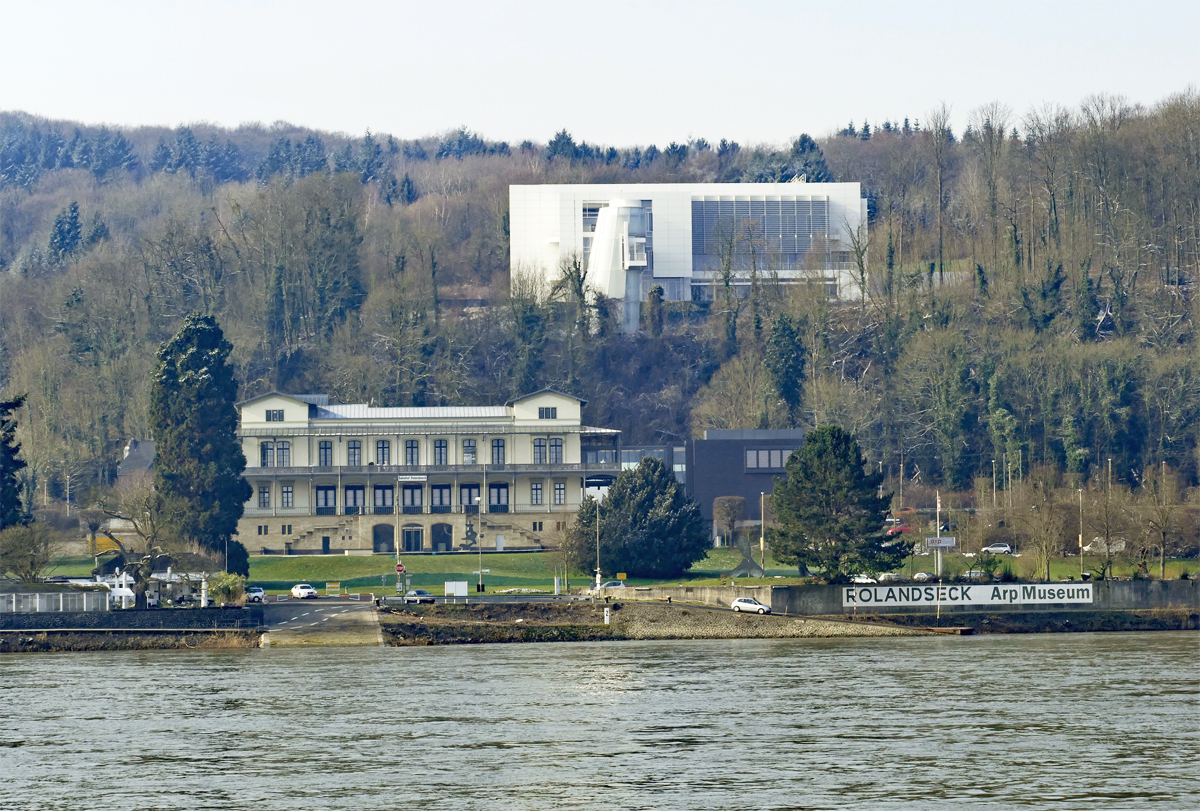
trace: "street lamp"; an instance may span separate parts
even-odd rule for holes
[[[484,589],[482,578],[483,571],[482,560],[482,536],[481,534],[476,542],[477,546],[479,562],[478,580],[477,593],[483,593]],[[482,530],[482,520],[480,510],[481,497],[475,495],[474,500],[476,508],[476,514],[480,516],[480,530]]]
[[[601,583],[600,550],[600,497],[598,492],[596,499],[596,589],[600,589]]]

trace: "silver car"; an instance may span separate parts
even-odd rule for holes
[[[761,614],[767,614],[771,612],[770,608],[753,598],[747,597],[741,597],[732,601],[731,607],[734,612],[747,612]]]

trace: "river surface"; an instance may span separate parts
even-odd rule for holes
[[[1183,632],[874,639],[630,642],[402,648],[332,648],[6,655],[0,658],[0,809],[510,809],[944,809],[1200,807],[1200,634]]]

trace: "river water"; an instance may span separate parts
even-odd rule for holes
[[[77,809],[442,809],[661,809],[1200,808],[1200,634],[1160,633],[867,639],[632,642],[404,648],[341,648],[8,655],[0,658],[0,808]]]

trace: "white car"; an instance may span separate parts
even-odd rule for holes
[[[864,574],[858,574],[851,577],[851,582],[857,584],[873,584],[877,583],[876,579]]]
[[[1006,543],[994,543],[980,550],[981,554],[983,553],[995,555],[1002,554],[1012,554],[1012,549],[1010,545]]]
[[[760,614],[767,614],[771,612],[771,608],[750,597],[741,597],[732,601],[731,607],[734,612],[748,612]]]
[[[265,591],[262,587],[256,586],[252,586],[246,589],[247,602],[254,603],[252,602],[262,603],[265,599]]]
[[[431,604],[435,603],[435,598],[429,591],[422,589],[412,589],[407,591],[403,599],[404,604],[416,604],[427,603]]]
[[[319,596],[317,590],[309,584],[303,583],[292,586],[291,593],[291,597],[300,599],[309,598],[315,599]]]
[[[928,572],[921,571],[914,574],[912,579],[916,582],[926,582],[934,579],[934,575]]]
[[[900,573],[896,572],[887,572],[879,575],[878,582],[882,583],[901,580],[905,577]]]

